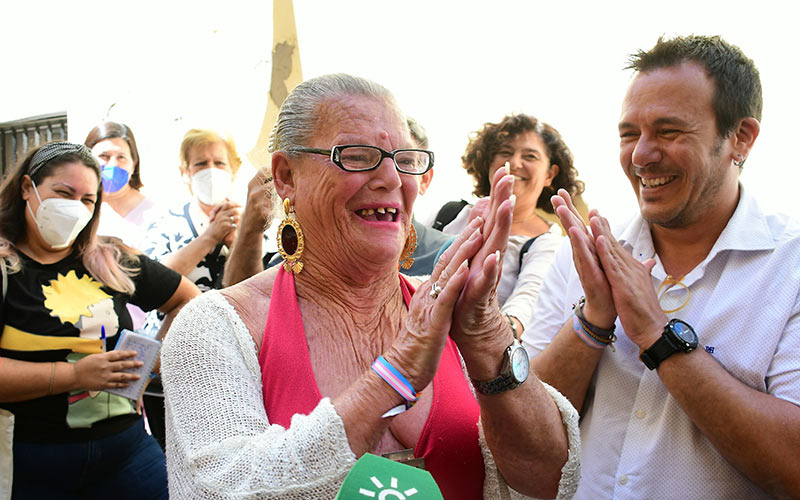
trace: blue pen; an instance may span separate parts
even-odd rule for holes
[[[102,351],[105,352],[106,352],[106,339],[105,328],[102,324],[101,327],[101,333],[102,347]]]

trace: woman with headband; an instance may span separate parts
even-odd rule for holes
[[[136,351],[112,351],[122,330],[133,327],[126,305],[130,302],[146,310],[159,309],[171,318],[183,304],[200,293],[192,283],[115,239],[96,237],[102,194],[100,166],[87,146],[55,141],[34,150],[0,187],[0,267],[4,293],[0,318],[0,407],[14,415],[13,444],[13,498],[167,498],[165,458],[156,441],[146,433],[135,402],[103,391],[127,386],[141,377],[127,370],[143,365],[134,359]]]

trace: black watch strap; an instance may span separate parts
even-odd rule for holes
[[[679,319],[671,319],[665,327],[661,337],[657,340],[646,350],[640,354],[640,359],[650,371],[655,369],[666,359],[677,352],[690,352],[698,347],[698,341],[696,333],[689,324]]]
[[[652,346],[640,354],[640,359],[648,369],[653,370],[657,368],[660,364],[660,363],[679,350],[674,346],[665,335],[662,335]]]

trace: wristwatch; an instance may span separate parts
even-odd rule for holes
[[[510,320],[514,337],[513,343],[504,351],[502,364],[500,373],[496,378],[486,381],[479,381],[471,378],[471,381],[476,390],[482,394],[489,395],[501,393],[515,388],[522,384],[528,377],[530,366],[529,358],[527,352],[518,339],[516,329]]]
[[[640,358],[647,368],[651,370],[656,369],[663,361],[676,352],[681,352],[688,353],[698,347],[698,338],[693,328],[687,323],[679,319],[672,319],[665,327],[661,337],[646,350],[640,354]]]

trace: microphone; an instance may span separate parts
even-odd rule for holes
[[[367,453],[359,459],[345,478],[344,482],[334,500],[364,500],[368,499],[385,500],[443,500],[442,495],[430,472]]]

